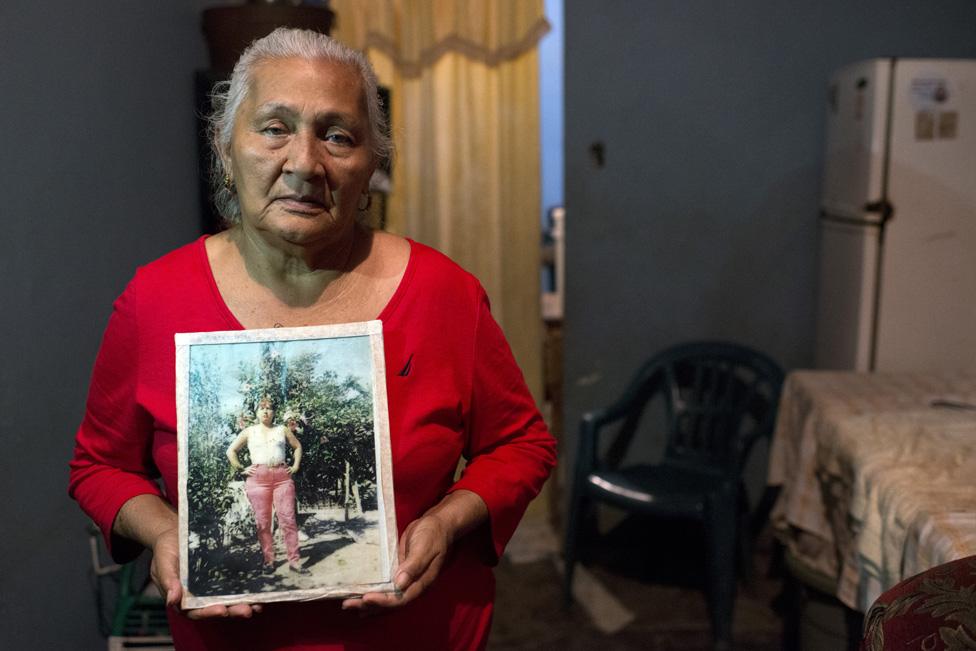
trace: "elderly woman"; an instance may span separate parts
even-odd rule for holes
[[[397,593],[371,593],[342,601],[209,607],[169,617],[178,649],[369,649],[374,648],[483,649],[489,631],[494,593],[492,569],[530,500],[537,494],[555,462],[554,446],[477,280],[440,254],[420,244],[360,226],[356,214],[367,202],[369,176],[390,152],[373,73],[363,56],[318,33],[279,29],[252,44],[241,56],[228,86],[217,93],[214,126],[219,205],[231,227],[216,236],[202,238],[140,269],[116,303],[95,366],[85,417],[77,435],[69,491],[103,530],[114,558],[124,562],[145,546],[153,552],[152,574],[170,606],[182,598],[178,574],[174,333],[381,320],[383,324],[396,512],[399,533]],[[462,476],[454,480],[459,458],[468,460]],[[152,477],[162,475],[164,493]],[[379,613],[364,621],[360,612]]]
[[[290,571],[301,574],[309,574],[308,570],[302,567],[299,552],[298,529],[295,510],[295,486],[291,476],[299,471],[302,455],[302,447],[293,430],[297,425],[293,419],[286,425],[273,426],[274,410],[270,398],[261,398],[256,412],[257,422],[243,429],[227,448],[226,455],[231,466],[245,475],[245,492],[253,510],[259,543],[262,551],[265,574],[275,572],[275,556],[272,532],[272,506],[282,529]],[[239,460],[238,451],[246,445],[251,463],[245,469]],[[293,461],[290,466],[286,464],[286,444],[293,448]]]

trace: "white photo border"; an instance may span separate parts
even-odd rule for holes
[[[182,608],[191,609],[214,605],[287,601],[301,601],[358,596],[368,592],[397,592],[393,581],[397,568],[397,531],[394,498],[384,350],[381,320],[330,325],[190,333],[176,333],[174,337],[176,349],[176,390],[179,500],[178,507],[179,533],[179,571],[183,591]],[[267,592],[243,593],[214,596],[194,596],[188,590],[189,568],[189,538],[187,482],[188,477],[189,385],[190,346],[201,344],[263,343],[353,337],[368,336],[371,350],[374,446],[376,461],[377,494],[381,568],[385,570],[381,582],[331,585],[309,590],[296,589]]]

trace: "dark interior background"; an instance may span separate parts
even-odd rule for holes
[[[700,2],[611,0],[599,3],[565,0],[565,111],[566,305],[564,351],[565,435],[559,476],[569,477],[581,413],[618,397],[642,360],[669,345],[689,339],[730,339],[765,351],[787,369],[811,365],[813,353],[818,244],[817,219],[823,157],[827,78],[839,66],[870,57],[976,57],[976,4],[963,0],[859,0]],[[752,467],[753,498],[763,482],[765,449],[759,449]],[[590,150],[595,142],[603,145],[604,167],[598,167]]]
[[[976,4],[967,0],[889,1],[871,0],[657,2],[565,0],[567,279],[565,369],[567,448],[572,450],[579,413],[616,395],[642,358],[675,341],[701,337],[731,338],[761,348],[790,368],[811,362],[820,173],[826,77],[837,65],[881,55],[976,57]],[[3,350],[0,420],[7,453],[0,455],[0,648],[101,649],[90,588],[85,518],[66,494],[66,466],[84,402],[90,368],[113,301],[137,266],[196,236],[199,230],[193,72],[207,63],[199,16],[205,0],[0,2],[0,211],[5,234],[0,262]],[[589,147],[603,142],[605,165],[595,166]]]
[[[96,625],[85,517],[66,493],[67,465],[84,405],[91,366],[114,300],[138,266],[195,237],[199,231],[193,71],[208,64],[198,12],[209,3],[178,0],[136,2],[113,0],[39,2],[6,0],[0,4],[0,124],[4,125],[0,155],[0,211],[5,234],[0,262],[0,301],[3,305],[0,409],[6,413],[1,436],[9,452],[0,456],[0,527],[0,649],[105,649]]]

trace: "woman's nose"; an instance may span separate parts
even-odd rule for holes
[[[317,137],[309,130],[300,130],[293,136],[289,145],[287,158],[284,170],[304,179],[312,178],[324,175],[324,167],[320,154],[320,143]]]

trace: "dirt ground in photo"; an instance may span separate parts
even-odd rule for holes
[[[209,566],[216,569],[196,579],[194,593],[198,596],[268,592],[297,589],[306,590],[345,584],[379,582],[381,578],[381,560],[379,511],[371,511],[358,515],[351,513],[347,521],[343,509],[335,507],[300,507],[298,512],[299,534],[299,549],[302,567],[309,570],[309,574],[298,574],[290,569],[280,529],[275,529],[275,572],[267,575],[263,573],[263,558],[255,535],[253,542],[238,542],[226,548],[206,551]]]

